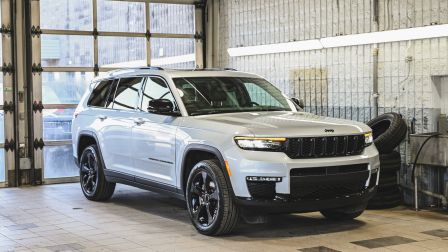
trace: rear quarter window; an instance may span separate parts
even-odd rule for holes
[[[113,80],[103,80],[95,87],[90,95],[90,96],[87,103],[88,106],[99,107],[104,107],[106,103],[107,99],[110,94],[110,90],[113,85],[112,84]]]

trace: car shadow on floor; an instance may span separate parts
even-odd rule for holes
[[[360,220],[338,221],[330,221],[318,214],[276,214],[267,216],[267,222],[262,224],[251,224],[241,223],[235,232],[234,235],[247,237],[252,239],[257,238],[263,239],[264,238],[300,237],[304,236],[329,234],[355,230],[365,225],[366,223]]]
[[[359,220],[343,221],[336,222],[327,220],[319,214],[308,214],[304,215],[296,214],[276,214],[267,216],[267,222],[260,224],[248,224],[241,220],[239,225],[231,235],[225,236],[225,239],[237,240],[245,237],[253,239],[257,239],[289,237],[299,237],[313,235],[329,234],[353,230],[356,230],[367,223]],[[121,189],[112,197],[109,203],[131,208],[146,213],[181,222],[184,224],[191,224],[189,217],[184,201],[163,195],[147,191]]]

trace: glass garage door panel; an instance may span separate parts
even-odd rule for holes
[[[71,140],[71,122],[75,109],[71,108],[64,108],[66,109],[60,108],[62,109],[43,109],[43,138],[45,141],[58,140]]]
[[[5,174],[6,170],[5,163],[5,152],[3,148],[0,148],[0,182],[5,182]]]
[[[5,142],[4,131],[4,111],[2,110],[0,110],[0,144],[3,144]]]
[[[145,18],[146,18],[145,11],[145,4],[142,2],[127,2],[104,0],[98,0],[98,31],[123,32],[146,32],[145,23],[146,23]]]
[[[167,38],[152,38],[151,41],[151,65],[156,66],[160,66],[168,68],[195,68],[195,48],[194,50],[195,43],[194,39]]]
[[[93,30],[92,19],[92,12],[93,14],[92,5],[92,0],[40,0],[40,6],[42,6],[40,9],[40,27],[43,29],[70,30]]]
[[[65,35],[49,35],[43,34],[41,37],[41,49],[42,67],[86,67],[93,66],[93,36]]]
[[[99,65],[103,67],[129,67],[146,66],[146,38],[142,37],[98,37],[99,51]]]
[[[42,102],[45,104],[78,104],[81,98],[88,86],[91,81],[94,77],[94,73],[90,72],[42,72]]]
[[[195,32],[194,20],[195,14],[194,16],[195,9],[194,5],[186,5],[155,3],[151,3],[150,6],[151,28],[151,32],[156,33],[186,34],[194,34]]]
[[[79,170],[76,166],[73,159],[72,149],[72,145],[63,145],[61,146],[45,146],[43,150],[44,154],[44,178],[50,178],[73,177],[79,175]]]

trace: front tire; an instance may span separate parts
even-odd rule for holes
[[[80,160],[80,180],[81,188],[85,197],[90,200],[95,201],[105,201],[111,198],[114,192],[116,183],[107,182],[104,175],[101,156],[99,154],[98,148],[95,144],[87,147],[83,150]]]
[[[365,210],[366,209],[366,205],[359,205],[361,206],[356,206],[343,208],[333,209],[329,209],[320,211],[323,216],[328,219],[337,221],[350,220],[354,219],[361,215]]]
[[[192,169],[189,175],[187,183],[186,192],[187,207],[189,212],[192,223],[198,231],[200,233],[205,235],[216,236],[230,233],[236,227],[239,217],[239,210],[234,201],[230,186],[227,182],[223,171],[216,160],[204,160],[196,164]]]

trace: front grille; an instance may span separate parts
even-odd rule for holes
[[[368,171],[368,164],[356,164],[352,165],[332,166],[323,167],[319,167],[299,168],[295,168],[290,170],[290,176],[292,177],[303,176],[317,176],[332,175],[349,173],[360,172]]]
[[[289,157],[294,159],[305,158],[334,157],[340,156],[357,155],[361,154],[364,149],[365,140],[363,135],[350,135],[348,136],[339,136],[317,137],[310,137],[292,138],[288,139],[285,152]]]
[[[359,181],[361,182],[354,182],[337,185],[333,184],[326,184],[306,185],[302,185],[299,183],[292,183],[290,189],[290,195],[292,199],[325,199],[344,196],[353,194],[361,192],[365,189],[365,182]]]

